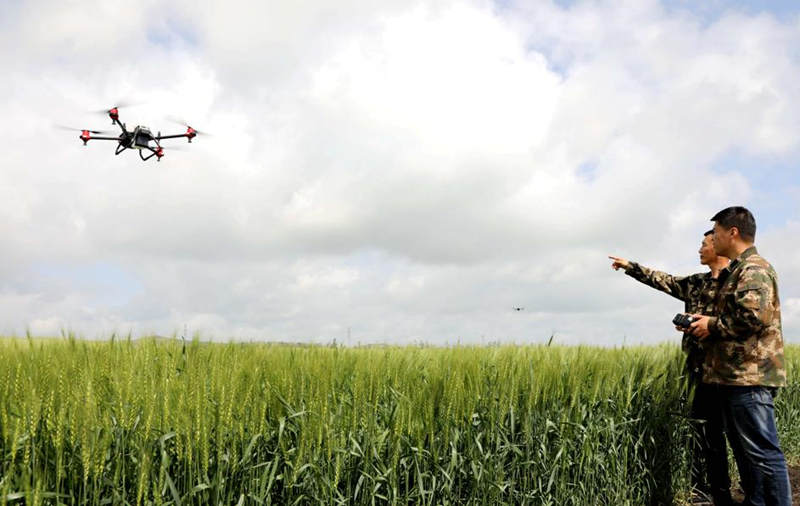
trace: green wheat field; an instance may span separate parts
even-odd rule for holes
[[[0,504],[234,504],[567,505],[620,505],[681,504],[687,499],[690,429],[682,376],[682,354],[676,345],[611,349],[551,346],[433,347],[336,347],[231,343],[219,344],[160,339],[88,341],[68,337],[59,339],[0,338]],[[781,443],[788,456],[800,456],[800,409],[800,385],[794,376],[800,361],[800,346],[786,349],[791,384],[776,400]]]

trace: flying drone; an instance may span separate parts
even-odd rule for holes
[[[78,129],[82,132],[79,136],[85,147],[89,140],[109,140],[119,142],[114,153],[118,155],[127,149],[137,149],[140,157],[144,162],[155,156],[158,162],[164,155],[164,149],[159,142],[165,139],[180,138],[185,137],[190,144],[193,138],[197,136],[199,132],[184,122],[179,122],[187,128],[186,133],[170,135],[161,135],[161,131],[154,135],[148,127],[139,125],[131,130],[127,129],[125,123],[119,122],[119,106],[115,106],[104,112],[108,114],[114,124],[120,127],[122,133],[116,137],[97,135],[109,132],[84,129]],[[144,151],[150,151],[149,155],[145,156]]]

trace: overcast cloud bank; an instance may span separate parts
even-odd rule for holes
[[[797,162],[800,119],[800,16],[730,10],[714,16],[659,2],[494,3],[486,2],[350,2],[277,5],[178,1],[166,8],[155,2],[128,4],[7,3],[0,7],[2,59],[9,73],[0,83],[4,98],[0,111],[10,126],[0,164],[0,332],[54,335],[64,328],[92,338],[118,332],[170,334],[184,329],[220,339],[409,343],[546,342],[553,333],[561,343],[624,344],[678,341],[669,320],[683,305],[611,270],[606,254],[618,254],[679,275],[702,271],[696,252],[711,215],[729,205],[748,205],[760,225],[756,244],[780,273],[786,341],[800,343],[800,266]],[[121,120],[163,131],[181,130],[163,118],[175,114],[212,133],[166,153],[162,163],[144,163],[128,152],[114,158],[113,145],[92,141],[83,149],[76,135],[49,128],[52,123],[111,129],[109,118],[85,111],[110,107],[122,98],[143,104],[121,110]]]

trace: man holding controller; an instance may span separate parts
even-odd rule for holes
[[[715,253],[732,259],[730,265],[720,272],[714,311],[707,313],[695,312],[689,329],[707,351],[703,369],[703,382],[713,389],[720,401],[725,429],[736,459],[745,493],[745,505],[764,505],[791,506],[792,502],[786,462],[777,437],[773,400],[778,388],[787,386],[776,271],[759,253],[754,246],[756,227],[753,215],[746,208],[737,206],[724,209],[714,216],[713,242]]]

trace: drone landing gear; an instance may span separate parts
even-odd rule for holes
[[[146,157],[143,154],[143,150],[139,150],[139,153],[140,157],[143,161],[147,161],[148,160],[157,154],[155,150],[150,149],[151,152],[152,150],[152,153]],[[159,162],[160,160],[160,156],[158,160]]]
[[[117,147],[115,151],[115,155],[119,155],[122,152],[127,149],[127,147],[120,143]]]
[[[163,156],[163,148],[158,143],[156,149],[154,149],[148,146],[147,149],[151,151],[151,154],[146,157],[143,154],[141,149],[139,152],[140,157],[144,162],[155,156],[157,157],[157,161],[160,162],[160,160]]]

